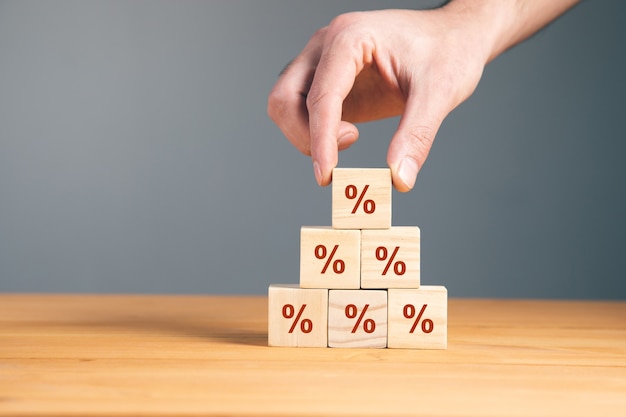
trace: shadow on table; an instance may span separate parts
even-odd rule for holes
[[[232,309],[225,309],[193,302],[183,306],[165,303],[157,305],[150,300],[144,300],[130,308],[122,301],[118,309],[108,307],[106,310],[97,305],[91,306],[83,305],[68,309],[66,317],[53,319],[57,325],[97,329],[106,335],[107,329],[119,335],[120,331],[144,335],[181,337],[211,340],[226,343],[255,346],[267,346],[267,332],[266,309],[263,315],[251,316],[249,312]]]

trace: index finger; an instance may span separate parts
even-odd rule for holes
[[[363,58],[366,54],[366,49],[363,41],[358,39],[349,32],[340,32],[333,36],[329,33],[308,94],[306,103],[309,115],[309,121],[311,152],[317,182],[321,185],[327,185],[331,182],[332,169],[337,165],[338,157],[338,141],[340,133],[343,102],[354,85],[355,79],[364,66]]]

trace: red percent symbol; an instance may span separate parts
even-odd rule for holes
[[[320,244],[315,247],[314,253],[316,258],[321,260],[326,259],[325,265],[323,267],[320,274],[325,274],[332,261],[332,270],[337,274],[342,274],[345,270],[345,262],[340,259],[336,259],[333,263],[334,256],[339,246],[335,244],[331,252],[327,257],[327,250],[326,246]]]
[[[382,261],[388,260],[388,261],[382,273],[383,276],[387,274],[388,271],[393,263],[393,270],[396,275],[400,276],[405,274],[406,270],[406,263],[402,261],[393,262],[400,248],[399,246],[396,246],[391,255],[388,258],[388,252],[387,248],[383,246],[380,246],[376,248],[375,256],[377,260]]]
[[[370,214],[374,213],[375,209],[375,201],[371,199],[363,200],[368,189],[370,185],[365,185],[362,191],[359,196],[358,190],[356,186],[351,184],[345,187],[345,195],[347,199],[352,200],[357,199],[356,203],[350,213],[355,214],[362,202],[363,205],[363,210],[366,214]]]
[[[372,333],[375,331],[376,325],[375,321],[372,319],[363,319],[368,308],[370,304],[365,304],[359,316],[357,306],[353,304],[348,304],[345,308],[345,314],[347,318],[353,319],[358,317],[354,326],[351,331],[351,333],[356,333],[363,320],[363,329],[366,333]]]
[[[427,304],[423,304],[409,332],[410,333],[414,333],[415,330],[420,321],[421,320],[421,328],[422,332],[427,334],[432,332],[434,328],[433,320],[426,318],[422,320],[421,319],[427,307]],[[406,304],[403,309],[403,314],[405,318],[410,319],[414,318],[416,313],[416,307],[412,304]]]
[[[288,333],[292,334],[299,322],[301,332],[307,334],[311,332],[313,328],[313,324],[311,320],[306,318],[301,320],[300,319],[306,307],[306,304],[303,304],[297,314],[293,321]],[[282,309],[282,316],[287,319],[293,318],[295,314],[295,309],[293,305],[289,304],[285,304]]]

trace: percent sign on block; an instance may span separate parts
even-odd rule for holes
[[[370,318],[364,320],[363,319],[369,307],[369,304],[365,304],[359,315],[358,312],[358,307],[353,304],[348,304],[345,308],[345,313],[346,317],[352,319],[357,318],[357,319],[350,333],[356,333],[360,326],[362,321],[363,321],[363,331],[366,333],[373,333],[376,328],[376,324],[374,320]]]
[[[386,230],[362,230],[361,243],[361,288],[418,288],[420,284],[420,231],[418,227],[396,226]]]
[[[329,290],[328,320],[328,343],[330,347],[372,347],[381,348],[387,346],[387,292],[383,290]]]
[[[427,304],[423,304],[416,318],[416,307],[412,304],[405,304],[403,308],[403,316],[407,319],[411,319],[415,318],[412,326],[409,331],[409,333],[413,333],[421,320],[421,329],[423,333],[431,333],[434,328],[434,324],[432,320],[427,318],[421,319],[427,307]]]
[[[447,289],[443,286],[422,285],[419,289],[388,289],[388,347],[393,348],[447,349]]]
[[[289,329],[288,333],[293,333],[298,323],[300,323],[300,331],[306,334],[310,333],[313,329],[313,322],[309,319],[305,318],[301,320],[301,316],[306,308],[306,304],[302,304],[302,305],[298,312]],[[282,316],[286,319],[290,319],[294,317],[295,311],[295,307],[291,304],[285,304],[282,309]]]
[[[332,226],[336,229],[386,229],[391,227],[391,174],[389,168],[360,169],[336,168],[333,170],[332,185]]]
[[[402,261],[397,261],[394,263],[395,258],[400,248],[399,245],[395,247],[391,255],[392,256],[388,256],[388,252],[387,248],[383,246],[379,246],[376,250],[375,255],[376,259],[380,261],[387,261],[387,262],[382,272],[382,276],[386,275],[393,263],[393,271],[396,275],[400,276],[405,274],[406,270],[406,263]]]
[[[360,288],[360,250],[361,234],[359,230],[353,230],[333,229],[329,227],[317,227],[303,226],[301,230],[300,261],[300,287],[305,288],[350,289]]]
[[[272,284],[268,289],[268,342],[269,346],[316,347],[327,347],[328,298],[328,290],[322,289],[302,289],[296,284]]]
[[[351,184],[345,187],[345,195],[347,199],[352,200],[357,199],[356,203],[350,212],[354,215],[361,206],[364,213],[371,214],[375,212],[376,205],[374,200],[370,199],[363,201],[369,187],[369,183],[365,185],[360,193],[355,185]]]
[[[335,245],[327,257],[327,247],[321,244],[315,247],[315,252],[314,254],[316,258],[322,260],[327,260],[321,270],[321,274],[325,274],[332,261],[332,269],[334,273],[338,274],[342,274],[345,270],[345,262],[341,259],[334,259],[336,252],[340,245]]]

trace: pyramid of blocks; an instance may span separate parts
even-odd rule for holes
[[[306,347],[447,349],[447,290],[444,286],[420,285],[420,227],[391,226],[392,183],[390,170],[382,168],[360,169],[337,168],[333,170],[332,193],[332,226],[302,226],[300,238],[300,284],[271,284],[268,290],[268,346]]]

